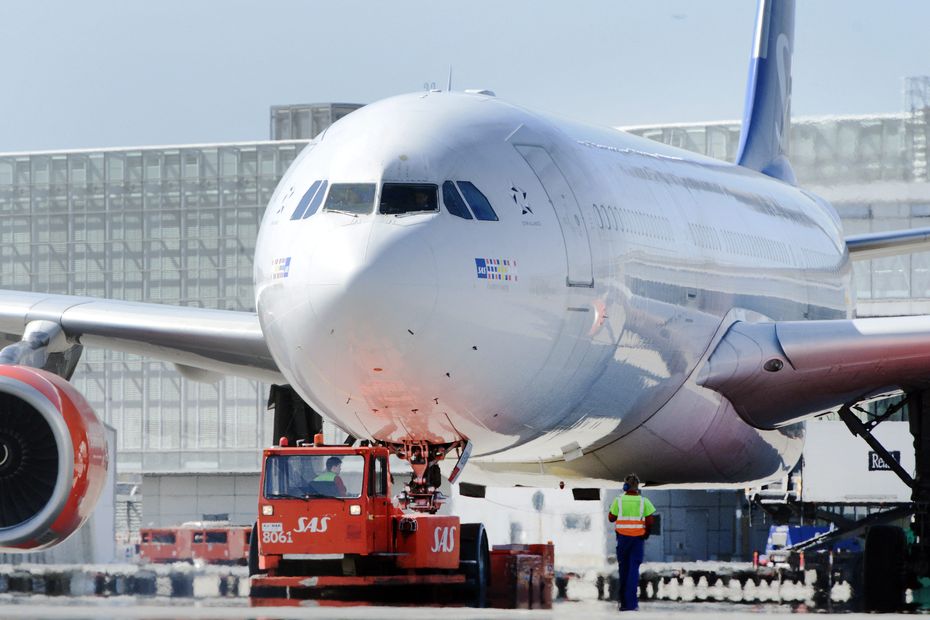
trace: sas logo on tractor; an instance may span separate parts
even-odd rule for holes
[[[455,536],[456,526],[447,526],[445,527],[436,527],[434,531],[434,542],[431,551],[434,553],[438,552],[447,553],[453,552],[455,548]]]
[[[294,533],[323,533],[327,531],[328,527],[328,521],[332,518],[328,516],[314,518],[300,517],[298,520],[298,526]]]

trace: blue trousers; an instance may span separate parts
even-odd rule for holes
[[[619,570],[619,601],[621,610],[638,610],[638,599],[639,569],[644,557],[644,541],[641,537],[617,535],[617,558]]]

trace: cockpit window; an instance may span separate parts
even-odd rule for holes
[[[380,207],[380,214],[395,215],[418,212],[438,211],[437,186],[433,184],[415,184],[385,183],[382,188]]]
[[[292,220],[297,220],[302,218],[307,208],[311,201],[316,195],[320,187],[321,181],[318,180],[313,182],[301,199],[291,217]]]
[[[498,221],[498,217],[487,199],[483,194],[475,185],[468,181],[458,181],[457,184],[468,204],[478,220],[491,221]]]
[[[304,220],[317,212],[326,194],[328,184],[327,180],[323,180],[318,190],[312,198],[306,211],[303,215]]]
[[[443,201],[449,213],[455,216],[465,219],[473,219],[472,216],[459,193],[451,181],[445,181],[442,187]]]
[[[333,183],[331,187],[323,210],[328,211],[345,213],[353,215],[363,215],[372,213],[376,188],[375,184],[355,183]]]

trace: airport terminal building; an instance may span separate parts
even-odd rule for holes
[[[0,288],[36,291],[246,311],[253,310],[252,265],[257,230],[265,207],[280,177],[310,138],[358,106],[346,103],[272,107],[269,141],[0,154]],[[272,416],[266,410],[268,385],[230,377],[213,384],[188,382],[169,365],[117,352],[86,350],[73,381],[105,422],[117,430],[117,464],[119,476],[161,473],[211,474],[254,474],[259,469],[260,449],[270,442]],[[834,203],[849,234],[930,225],[930,167],[928,163],[930,103],[917,100],[905,113],[795,120],[792,130],[792,162],[802,185]],[[854,265],[860,315],[893,315],[930,312],[930,253],[860,262]],[[634,133],[732,162],[738,146],[738,123],[701,123],[626,128]],[[718,547],[729,545],[735,555],[736,521],[720,527]]]
[[[359,106],[341,104],[274,107],[270,116],[273,140],[265,142],[0,154],[0,287],[4,288],[245,311],[253,309],[252,262],[258,228],[265,207],[281,176],[311,136]],[[211,384],[185,381],[170,365],[110,351],[86,350],[73,381],[104,421],[117,428],[119,472],[166,471],[257,471],[261,447],[268,444],[271,416],[265,414],[269,387],[234,377]]]

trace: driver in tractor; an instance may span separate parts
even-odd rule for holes
[[[331,456],[326,461],[326,470],[317,474],[313,481],[314,486],[319,494],[335,497],[344,497],[346,494],[346,487],[340,476],[342,461],[338,456]]]

